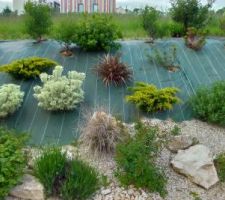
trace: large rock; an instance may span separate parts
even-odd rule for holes
[[[167,147],[171,152],[176,153],[179,151],[177,150],[184,150],[198,143],[198,142],[197,138],[193,138],[189,136],[184,136],[180,135],[182,136],[176,136],[174,137],[168,142]]]
[[[26,174],[24,176],[20,185],[18,185],[10,191],[10,196],[20,199],[25,200],[44,200],[44,189],[42,185],[42,184],[39,183],[36,178],[30,175]]]
[[[176,171],[188,177],[193,182],[206,189],[208,189],[214,185],[219,181],[217,173],[209,150],[206,146],[198,144],[200,145],[197,145],[193,146],[186,150],[179,150],[178,153],[171,162],[172,165],[175,170]]]

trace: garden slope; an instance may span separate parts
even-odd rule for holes
[[[6,64],[13,60],[31,56],[49,57],[65,67],[65,72],[72,70],[76,70],[79,72],[85,72],[87,76],[83,86],[85,93],[85,100],[79,109],[69,112],[49,112],[37,107],[37,103],[33,96],[33,87],[40,83],[39,80],[29,81],[19,81],[14,79],[7,74],[0,73],[0,84],[9,83],[15,83],[21,85],[22,89],[25,93],[23,106],[13,115],[8,118],[1,121],[1,125],[5,125],[11,128],[15,128],[19,130],[29,131],[31,134],[31,143],[38,144],[54,143],[65,144],[69,143],[78,136],[79,129],[82,125],[82,115],[90,109],[95,109],[102,106],[119,118],[127,122],[137,119],[138,115],[142,116],[133,106],[125,102],[124,97],[127,93],[126,87],[105,87],[95,74],[93,68],[102,54],[93,52],[89,53],[83,52],[77,49],[74,53],[74,56],[69,58],[61,56],[59,52],[61,48],[60,44],[55,41],[50,40],[41,44],[34,45],[30,40],[12,42],[0,42],[0,64]],[[192,114],[189,106],[187,102],[190,96],[194,94],[197,88],[202,85],[207,85],[217,80],[225,79],[225,55],[224,42],[220,40],[209,39],[202,51],[196,52],[185,47],[183,40],[177,39],[169,40],[158,40],[154,45],[160,48],[166,48],[172,45],[176,45],[178,49],[178,55],[182,69],[175,73],[168,72],[164,68],[149,63],[146,55],[149,54],[152,49],[150,45],[141,41],[127,41],[121,42],[122,46],[120,50],[122,54],[122,60],[130,65],[134,72],[134,81],[142,81],[155,84],[160,87],[174,86],[180,88],[181,91],[179,95],[183,103],[174,107],[174,110],[153,115],[161,119],[172,118],[177,121],[182,121],[192,118]]]

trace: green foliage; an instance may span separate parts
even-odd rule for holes
[[[171,131],[171,133],[173,136],[177,136],[181,134],[181,128],[177,125],[175,125]]]
[[[87,199],[89,197],[99,188],[99,182],[97,177],[98,175],[96,171],[91,167],[82,161],[78,160],[74,160],[68,165],[70,165],[70,169],[66,174],[66,179],[62,187],[62,195],[63,199],[70,200],[78,199],[81,200]]]
[[[69,50],[72,43],[75,43],[76,25],[75,21],[70,19],[71,18],[68,18],[63,20],[55,27],[53,37],[60,42],[65,46],[65,50]]]
[[[221,30],[225,32],[225,16],[224,16],[220,18],[219,25]]]
[[[143,26],[146,31],[148,32],[149,36],[153,38],[153,39],[157,37],[157,21],[159,18],[159,13],[156,9],[152,7],[146,6],[142,13]]]
[[[165,185],[166,187],[166,180],[163,173],[155,166],[154,159],[158,150],[159,146],[158,142],[156,142],[156,136],[158,129],[156,128],[150,128],[146,126],[139,122],[136,126],[136,133],[134,137],[128,139],[117,145],[115,159],[117,164],[117,168],[116,175],[121,183],[126,186],[133,185],[138,188],[144,188],[151,192],[159,192],[161,196],[164,196],[166,193]]]
[[[41,40],[42,36],[45,34],[49,33],[51,25],[52,25],[51,12],[51,10],[49,6],[45,4],[42,4],[35,2],[28,1],[25,5],[24,7],[25,11],[25,16],[26,16],[25,20],[26,32],[32,37],[36,39]]]
[[[38,101],[38,106],[42,107],[44,109],[51,111],[70,110],[75,109],[80,102],[83,101],[84,97],[84,92],[82,88],[82,85],[85,78],[85,74],[83,73],[79,73],[75,71],[69,71],[67,75],[65,76],[62,75],[63,70],[63,66],[56,66],[54,70],[52,75],[49,75],[45,73],[40,74],[40,78],[43,84],[43,86],[35,86],[34,89],[34,96]]]
[[[185,31],[186,31],[188,27],[192,27],[201,28],[206,25],[208,18],[209,8],[210,8],[212,4],[202,5],[200,1],[201,0],[171,0],[171,14],[174,21],[178,22],[183,24]]]
[[[190,192],[190,194],[193,198],[195,200],[202,200],[199,196],[199,194],[195,192]]]
[[[4,16],[10,16],[12,12],[10,8],[7,6],[3,9],[2,14]]]
[[[170,46],[169,48],[165,48],[164,46],[163,50],[159,50],[161,49],[155,47],[152,54],[148,56],[151,63],[154,63],[158,65],[159,66],[161,66],[170,71],[175,71],[180,68],[180,63],[177,56],[177,47],[175,46]]]
[[[201,120],[225,126],[225,103],[224,99],[225,93],[225,81],[220,81],[215,83],[210,87],[204,87],[197,90],[196,95],[193,96],[190,100],[191,105],[194,112],[197,118],[200,118]]]
[[[133,103],[140,109],[148,113],[150,113],[167,110],[167,109],[171,110],[173,108],[173,104],[181,102],[181,101],[177,96],[176,98],[176,93],[179,92],[179,89],[171,87],[163,88],[164,89],[159,89],[155,86],[154,85],[141,82],[137,82],[134,87],[129,88],[132,94],[130,96],[126,96],[126,100],[129,102]]]
[[[206,33],[203,31],[199,31],[195,28],[193,27],[189,27],[187,30],[187,32],[185,38],[185,42],[186,46],[197,51],[202,49],[205,44],[206,43],[205,38]]]
[[[4,199],[4,198],[9,192],[19,181],[23,174],[26,163],[26,159],[22,149],[24,146],[27,138],[26,136],[21,134],[17,134],[12,131],[7,130],[3,128],[0,128],[0,199]]]
[[[29,57],[31,58],[26,58],[14,61],[9,64],[1,66],[0,69],[1,72],[6,72],[11,74],[14,78],[23,79],[29,79],[38,77],[41,73],[47,71],[48,69],[57,65],[57,63],[49,59],[45,58],[33,57]]]
[[[63,154],[60,149],[55,147],[50,147],[52,148],[46,148],[41,155],[36,161],[34,167],[34,173],[35,175],[43,185],[45,189],[46,194],[49,195],[54,195],[58,194],[62,185],[62,183],[65,178],[66,162],[67,162],[65,153]]]
[[[185,33],[184,27],[183,24],[178,22],[172,21],[169,25],[170,32],[172,37],[180,37],[184,35]]]
[[[221,182],[225,182],[225,153],[222,153],[218,155],[214,161],[215,165],[215,166],[217,170],[218,175]]]
[[[78,24],[76,32],[76,44],[82,48],[82,49],[90,51],[97,50],[104,50],[108,51],[115,48],[117,49],[119,46],[119,44],[115,43],[115,39],[116,40],[122,37],[122,36],[116,25],[112,22],[112,18],[111,17],[106,15],[95,14],[90,16],[85,15],[83,19],[82,18]]]
[[[1,86],[0,87],[0,118],[8,116],[10,114],[14,113],[21,105],[23,101],[24,94],[25,93],[20,90],[20,86],[19,85],[11,84],[5,84]]]

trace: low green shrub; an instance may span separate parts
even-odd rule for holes
[[[36,160],[34,167],[34,173],[35,175],[43,185],[45,189],[46,194],[49,195],[55,195],[59,194],[60,189],[65,178],[66,162],[67,162],[66,155],[65,153],[61,153],[61,149],[54,147],[50,147],[52,148],[47,148],[43,150],[43,152],[40,157]]]
[[[177,136],[181,134],[181,128],[177,125],[175,125],[171,131],[171,133],[173,136]]]
[[[169,25],[170,32],[172,37],[180,37],[184,36],[185,32],[185,30],[183,24],[178,22],[172,21]]]
[[[84,16],[84,17],[78,24],[76,32],[76,38],[75,40],[77,45],[81,47],[83,49],[88,51],[99,50],[103,50],[108,51],[112,49],[116,49],[120,46],[114,41],[122,37],[122,35],[115,24],[112,21],[111,17],[110,17],[106,15],[94,14],[90,16]]]
[[[167,49],[167,47],[162,50],[158,48],[155,47],[152,54],[148,55],[149,61],[165,68],[166,70],[174,72],[178,70],[180,67],[180,63],[177,56],[177,47],[175,46],[172,46],[168,47]]]
[[[217,170],[218,175],[221,182],[225,182],[225,153],[222,153],[218,155],[214,161],[215,165],[215,166]]]
[[[35,86],[34,89],[34,96],[38,101],[38,106],[42,107],[44,109],[51,111],[55,111],[70,110],[75,109],[80,102],[83,101],[84,97],[84,92],[82,88],[82,85],[85,78],[85,74],[83,73],[79,73],[75,71],[69,71],[66,77],[62,75],[63,70],[63,66],[56,66],[54,70],[52,75],[49,75],[45,73],[40,74],[40,78],[43,84],[43,86]]]
[[[187,31],[186,35],[184,39],[185,39],[185,42],[186,46],[192,49],[197,51],[202,49],[203,47],[206,43],[205,37],[205,33],[201,32],[203,31],[198,31],[197,29],[193,27],[189,27]]]
[[[158,130],[157,128],[150,128],[146,126],[141,123],[138,123],[135,128],[136,128],[136,132],[135,136],[124,141],[118,144],[116,148],[116,153],[115,158],[117,165],[116,175],[121,183],[125,186],[133,185],[138,188],[142,188],[146,189],[151,192],[158,192],[161,196],[165,196],[166,192],[165,186],[167,182],[163,173],[154,163],[154,159],[159,148],[159,144],[156,139],[156,135]]]
[[[31,58],[26,58],[18,60],[16,60],[9,64],[1,66],[0,68],[0,72],[5,72],[9,73],[14,77],[18,79],[29,79],[38,77],[41,73],[47,71],[48,69],[57,65],[57,63],[49,59],[45,58],[33,57],[29,57]]]
[[[129,102],[133,103],[140,109],[148,113],[150,113],[167,110],[168,109],[172,109],[174,104],[182,102],[181,101],[176,95],[178,91],[179,93],[179,89],[171,87],[163,88],[164,89],[159,89],[155,86],[154,85],[141,82],[136,82],[138,83],[135,83],[134,87],[130,87],[129,90],[131,91],[131,95],[126,96],[126,100]]]
[[[92,194],[99,188],[98,174],[97,173],[94,169],[82,161],[78,160],[72,160],[70,164],[70,169],[66,174],[66,179],[62,187],[62,195],[63,199],[70,200],[78,199],[81,200],[87,199]]]
[[[20,86],[19,85],[11,84],[5,84],[1,86],[0,87],[0,118],[2,118],[7,116],[10,114],[14,113],[21,105],[23,101],[24,94],[25,93],[20,90]]]
[[[7,130],[3,128],[0,128],[0,199],[4,199],[4,198],[14,186],[18,183],[24,172],[24,169],[26,165],[26,158],[22,150],[22,149],[25,145],[26,139],[27,141],[27,136],[23,134],[17,134],[12,131]]]
[[[225,126],[225,103],[224,99],[225,93],[225,81],[220,81],[215,83],[210,87],[204,87],[197,90],[196,95],[195,95],[190,99],[190,103],[192,107],[194,113],[196,117],[204,121],[221,125]]]

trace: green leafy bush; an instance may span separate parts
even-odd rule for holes
[[[97,177],[98,175],[96,171],[91,167],[82,161],[78,160],[72,160],[70,164],[70,169],[66,174],[66,179],[62,187],[62,195],[63,199],[70,200],[78,199],[81,200],[87,199],[92,194],[99,188],[99,182]]]
[[[33,57],[29,57],[31,58],[26,58],[14,61],[9,64],[1,66],[0,69],[1,72],[5,72],[9,73],[14,77],[20,79],[20,78],[25,79],[29,79],[38,77],[41,73],[47,71],[48,69],[57,65],[57,63],[49,59],[45,58]]]
[[[197,29],[193,27],[189,27],[191,28],[188,28],[185,38],[185,42],[186,46],[197,51],[201,49],[202,49],[206,42],[205,39],[205,33],[202,32],[197,30]]]
[[[21,105],[23,101],[24,94],[25,93],[20,90],[20,86],[13,84],[5,84],[1,86],[0,87],[0,118],[2,118],[7,116],[10,114],[14,113]]]
[[[172,21],[169,25],[170,32],[172,37],[180,37],[184,36],[185,32],[184,27],[182,23]]]
[[[4,199],[4,198],[14,186],[18,183],[24,172],[24,169],[26,165],[26,159],[22,149],[24,146],[27,138],[25,135],[12,132],[3,128],[0,128],[0,199]]]
[[[32,37],[38,40],[37,41],[37,42],[41,42],[42,38],[43,35],[49,33],[51,25],[52,25],[51,12],[51,10],[49,6],[45,4],[41,4],[37,2],[33,2],[29,1],[25,4],[24,8],[25,10],[25,22],[26,32]]]
[[[160,193],[163,197],[166,193],[165,185],[166,187],[166,180],[163,173],[157,167],[154,162],[154,157],[155,157],[159,147],[159,145],[156,139],[156,135],[158,130],[157,128],[150,128],[146,126],[139,122],[136,126],[136,133],[134,137],[128,139],[117,145],[116,150],[116,154],[115,159],[117,164],[117,168],[116,175],[121,183],[126,186],[133,185],[138,188],[142,188],[146,189],[151,192],[156,192]]]
[[[106,112],[94,112],[94,114],[90,117],[88,117],[86,125],[82,131],[81,140],[89,149],[92,152],[101,154],[105,154],[114,153],[115,148],[116,144],[121,138],[121,128],[118,122],[115,118],[110,115],[105,113]]]
[[[65,174],[67,158],[65,153],[61,153],[61,149],[54,147],[50,147],[52,148],[45,148],[41,155],[36,161],[34,167],[34,173],[35,175],[40,181],[43,185],[45,189],[46,194],[49,195],[54,195],[59,194],[60,189],[65,178]]]
[[[217,170],[218,175],[221,182],[225,182],[225,153],[222,153],[218,155],[214,161],[215,165],[215,166]]]
[[[178,70],[180,67],[180,63],[177,56],[177,50],[176,46],[172,46],[168,48],[165,48],[164,46],[163,50],[158,49],[160,48],[155,48],[153,49],[153,53],[148,56],[150,62],[153,63],[158,64],[156,65],[164,67],[167,70],[174,72]]]
[[[75,40],[77,45],[81,47],[83,49],[88,51],[99,50],[104,50],[108,51],[111,49],[117,48],[120,46],[114,41],[116,40],[122,37],[122,36],[116,25],[113,23],[111,17],[110,17],[106,15],[95,14],[90,16],[85,16],[78,24],[76,32],[76,38]]]
[[[54,70],[52,75],[49,75],[45,73],[40,74],[40,78],[43,83],[43,86],[35,86],[34,89],[34,96],[38,101],[38,106],[42,107],[42,108],[50,111],[65,110],[70,110],[75,109],[80,102],[84,99],[84,93],[82,87],[83,82],[85,78],[85,74],[83,73],[79,73],[75,71],[69,71],[67,76],[63,76],[62,74],[63,70],[63,66],[56,66]]]
[[[225,125],[225,103],[224,99],[225,91],[225,81],[220,81],[215,83],[210,87],[204,87],[197,90],[196,95],[191,98],[190,101],[193,110],[197,118],[200,118],[201,120],[221,125]]]
[[[179,92],[179,89],[171,87],[163,88],[164,89],[159,89],[155,86],[154,85],[141,82],[137,82],[134,87],[130,87],[129,90],[130,90],[132,94],[128,96],[126,96],[126,100],[129,102],[133,103],[140,109],[148,113],[163,111],[169,109],[169,110],[173,108],[173,104],[175,104],[181,102],[181,101],[177,96],[176,98],[176,93]]]

